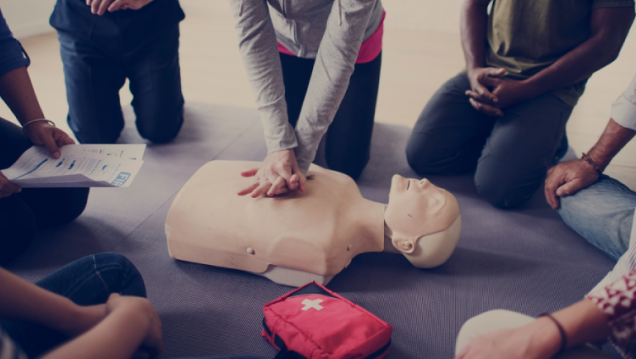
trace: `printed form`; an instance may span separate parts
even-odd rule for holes
[[[25,188],[60,187],[128,187],[133,181],[143,164],[142,160],[146,145],[142,144],[132,145],[67,145],[60,148],[60,158],[56,159],[51,156],[46,148],[42,146],[33,146],[28,150],[10,167],[2,171],[5,177],[15,184]]]

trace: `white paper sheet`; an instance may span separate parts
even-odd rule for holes
[[[145,145],[68,145],[60,148],[61,157],[55,160],[44,146],[33,146],[22,155],[14,165],[1,171],[10,181],[24,188],[35,187],[128,187],[132,182],[141,168]]]

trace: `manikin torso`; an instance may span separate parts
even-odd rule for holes
[[[405,214],[407,222],[416,216],[415,238],[409,237],[407,230],[391,239],[392,230],[385,227],[385,204],[364,199],[354,181],[349,176],[312,165],[308,173],[315,178],[307,182],[304,192],[294,191],[281,196],[252,198],[248,196],[238,196],[237,192],[249,184],[252,179],[239,177],[238,173],[259,166],[259,162],[231,161],[211,161],[198,170],[179,192],[170,209],[166,222],[169,253],[176,259],[242,270],[263,275],[278,283],[298,286],[312,280],[325,283],[347,266],[356,255],[367,252],[379,252],[385,250],[385,237],[389,251],[396,252],[395,247],[409,257],[421,251],[417,237],[442,232],[450,227],[456,227],[448,241],[447,235],[432,247],[440,254],[431,262],[444,262],[452,252],[459,236],[459,208],[454,197],[447,192],[435,187],[426,201],[443,202],[445,211],[427,208],[429,213],[417,213],[417,207]],[[396,223],[396,229],[413,229],[403,223],[399,210],[392,210],[392,216],[386,216],[387,223]],[[394,187],[410,187],[410,181],[396,175],[393,182],[391,195],[398,194]],[[392,207],[408,208],[414,202],[404,190],[403,201]],[[422,234],[421,226],[427,229]],[[390,200],[387,212],[392,204]]]

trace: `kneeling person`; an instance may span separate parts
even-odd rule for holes
[[[467,71],[452,78],[436,92],[425,107],[414,128],[406,150],[410,166],[418,173],[451,175],[475,171],[474,181],[480,195],[497,207],[507,208],[521,204],[530,198],[541,185],[564,137],[566,123],[578,99],[582,95],[587,79],[596,71],[612,62],[618,54],[634,17],[634,0],[538,1],[510,0],[493,1],[490,15],[486,10],[492,0],[466,0],[462,12],[461,33]]]
[[[68,123],[80,143],[115,143],[124,127],[124,120],[120,104],[119,91],[128,78],[133,96],[132,106],[135,112],[137,129],[142,137],[154,143],[166,143],[176,137],[182,125],[184,100],[182,95],[178,52],[179,44],[179,23],[185,16],[177,0],[146,0],[136,1],[90,0],[86,2],[79,0],[58,0],[49,23],[58,30],[69,108]]]

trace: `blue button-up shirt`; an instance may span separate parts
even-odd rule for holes
[[[14,69],[24,66],[28,66],[31,62],[22,47],[19,41],[15,39],[6,22],[0,9],[0,78],[8,72]]]

